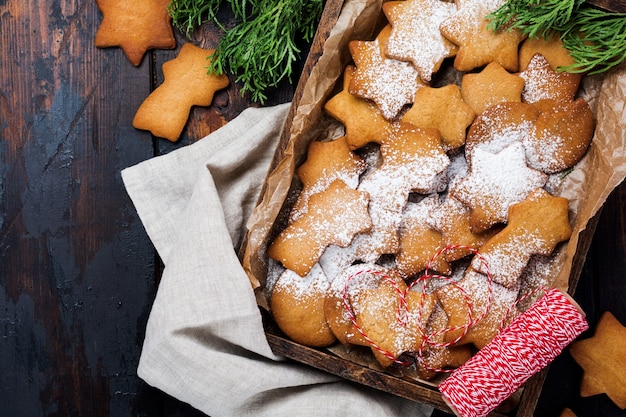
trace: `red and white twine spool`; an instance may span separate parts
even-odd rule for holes
[[[525,312],[517,317],[488,344],[461,367],[456,370],[438,386],[442,396],[458,416],[467,417],[482,417],[492,411],[533,375],[542,369],[561,353],[563,349],[589,327],[584,315],[571,299],[557,289],[551,289]]]

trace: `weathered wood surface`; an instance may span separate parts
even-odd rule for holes
[[[0,1],[0,416],[200,416],[199,412],[147,385],[135,375],[146,323],[157,288],[162,266],[121,183],[121,169],[193,142],[226,123],[251,104],[234,86],[217,94],[211,108],[194,108],[182,140],[173,144],[132,128],[132,118],[140,103],[162,79],[161,64],[175,56],[177,50],[150,52],[139,67],[133,67],[119,49],[95,49],[93,41],[101,16],[94,1],[59,0]],[[626,186],[621,186],[611,197],[604,209],[575,295],[594,325],[602,311],[610,310],[626,324],[626,286],[623,279],[626,272]],[[566,354],[551,367],[536,416],[555,416],[568,404],[581,416],[626,416],[603,396],[582,400],[575,394],[581,372]],[[286,84],[270,96],[268,104],[290,101],[294,90]],[[208,28],[197,36],[207,46],[215,46],[218,31]]]

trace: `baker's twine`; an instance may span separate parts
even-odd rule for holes
[[[533,375],[542,369],[558,356],[567,345],[589,327],[584,315],[576,305],[562,292],[555,288],[551,289],[525,312],[517,317],[489,343],[439,385],[439,389],[444,399],[458,416],[467,417],[482,417],[488,414],[513,393]]]

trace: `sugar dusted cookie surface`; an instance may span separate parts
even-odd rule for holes
[[[122,0],[95,0],[103,16],[103,19],[96,33],[95,44],[99,48],[115,47],[119,46],[133,65],[137,66],[141,63],[146,52],[150,49],[173,49],[176,44],[170,17],[167,10],[170,0],[135,0],[131,2]]]
[[[540,54],[535,54],[531,59],[526,69],[519,74],[524,81],[524,88],[522,92],[522,100],[529,103],[534,103],[540,100],[549,99],[567,101],[572,101],[577,93],[582,76],[581,74],[567,72],[554,70],[550,64],[544,56]]]
[[[457,47],[442,35],[439,29],[441,22],[450,17],[456,9],[453,3],[437,0],[409,0],[405,1],[394,1],[383,3],[383,10],[392,26],[392,31],[387,41],[385,51],[389,57],[410,62],[414,65],[423,81],[430,82],[433,73],[439,69],[444,59],[452,56],[456,53]]]
[[[357,68],[349,87],[349,92],[356,96],[373,101],[387,120],[394,120],[405,105],[412,103],[417,89],[425,85],[420,81],[418,72],[411,63],[397,60],[387,57],[384,52],[384,47],[392,28],[388,26],[382,30],[374,41],[361,41],[357,40],[349,42],[349,49]]]
[[[187,121],[192,106],[206,106],[211,105],[215,91],[225,88],[230,84],[227,75],[207,74],[207,58],[214,51],[203,49],[190,43],[185,43],[176,58],[163,64],[164,82],[158,87],[146,98],[137,111],[133,120],[133,126],[138,129],[148,130],[158,137],[165,138],[173,142],[178,140]]]
[[[524,37],[516,30],[502,30],[495,33],[487,27],[489,20],[485,17],[504,4],[505,0],[456,0],[457,12],[441,24],[440,28],[443,35],[459,46],[453,66],[460,71],[469,71],[486,65],[492,62],[496,62],[509,71],[518,71],[518,46]]]
[[[544,186],[547,180],[547,175],[541,172],[527,167],[523,147],[521,143],[516,142],[496,154],[490,153],[479,148],[474,152],[469,176],[458,183],[450,193],[471,208],[470,226],[473,232],[478,233],[482,232],[497,224],[504,223],[508,220],[508,210],[511,205],[523,201],[534,189]]]

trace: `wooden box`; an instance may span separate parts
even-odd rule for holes
[[[452,413],[434,384],[406,379],[362,365],[335,355],[326,350],[307,347],[292,341],[283,334],[263,308],[265,328],[268,341],[275,354],[282,356],[361,384],[418,402],[430,405],[445,412]],[[292,129],[294,118],[301,108],[301,101],[313,69],[318,65],[323,54],[324,45],[335,25],[344,4],[344,0],[327,0],[323,15],[297,87],[286,123],[270,169],[270,174],[282,161],[292,139]],[[544,370],[533,377],[515,394],[490,415],[497,416],[505,416],[528,417],[532,416],[548,369]],[[597,214],[587,224],[579,239],[569,279],[569,293],[574,292],[597,221]],[[248,271],[255,268],[245,264],[246,251],[249,235],[242,245],[241,257],[245,267]],[[267,180],[263,188],[260,201],[267,198]],[[335,81],[340,81],[340,75],[336,75]],[[334,51],[345,55],[347,51]]]

